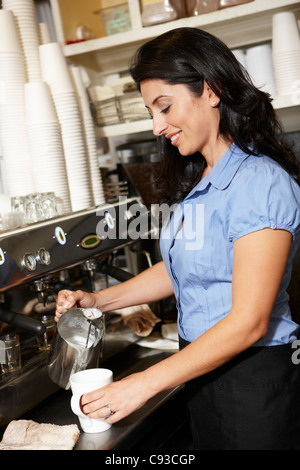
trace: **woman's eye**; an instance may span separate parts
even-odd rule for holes
[[[166,114],[169,110],[171,106],[170,104],[169,106],[168,106],[165,108],[161,110],[161,114],[162,113]]]

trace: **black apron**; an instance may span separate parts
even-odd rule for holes
[[[277,346],[259,347],[253,347],[243,352],[235,358],[214,371],[186,383],[186,390],[194,445],[194,449],[211,450],[300,450],[300,365],[294,364],[291,356],[296,353],[290,344]],[[184,347],[189,343],[180,338],[180,348]]]

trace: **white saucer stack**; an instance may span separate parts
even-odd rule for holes
[[[90,187],[90,180],[89,167],[82,124],[80,111],[76,94],[67,65],[60,46],[57,42],[40,45],[40,58],[43,80],[49,85],[56,112],[60,126],[66,167],[67,172],[71,207],[72,211],[77,211],[85,209],[92,206],[92,199]]]
[[[80,67],[74,67],[74,66],[69,69],[78,101],[81,114],[86,146],[88,158],[90,176],[91,188],[93,199],[93,205],[96,206],[105,202],[105,198],[103,188],[101,176],[98,161],[95,129],[89,106],[88,96],[81,75]]]
[[[34,2],[33,0],[2,0],[2,8],[6,10],[10,10],[13,12],[19,36],[20,42],[25,64],[26,78],[27,82],[42,80],[39,57],[39,35],[36,17],[36,12]]]
[[[300,87],[300,36],[296,18],[293,12],[282,12],[276,14],[273,16],[272,35],[273,59],[274,71],[278,96],[293,95]]]
[[[68,182],[61,136],[60,128],[50,93],[49,86],[44,82],[40,82],[25,83],[25,105],[26,113],[27,133],[32,164],[32,171],[35,189],[36,192],[54,192],[56,196],[62,201],[64,214],[71,211]]]
[[[34,191],[31,169],[31,160],[28,145],[26,129],[24,92],[24,85],[26,81],[26,77],[24,63],[17,30],[14,17],[12,12],[7,10],[0,10],[0,136],[3,155],[3,166],[8,194],[12,196],[22,195]]]

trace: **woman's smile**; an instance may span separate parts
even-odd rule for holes
[[[173,146],[177,145],[179,139],[181,134],[181,131],[178,132],[170,137],[170,142],[171,140],[172,145],[175,145]]]
[[[218,147],[220,143],[220,137],[218,132],[219,120],[219,112],[215,103],[220,101],[212,91],[205,81],[203,91],[201,95],[196,95],[184,84],[170,84],[160,79],[146,80],[141,83],[141,91],[145,104],[153,120],[153,132],[155,136],[160,136],[164,135],[178,150],[182,156],[187,156],[199,152],[204,156],[209,159],[212,154],[219,156],[223,154],[224,150],[218,152]]]

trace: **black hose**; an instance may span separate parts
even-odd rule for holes
[[[100,265],[99,269],[101,273],[107,274],[114,278],[115,279],[121,282],[124,282],[134,277],[134,275],[120,268],[112,266],[108,264],[104,263],[105,264]]]
[[[17,328],[31,332],[35,334],[43,334],[46,330],[46,326],[40,321],[31,317],[21,314],[9,311],[4,309],[5,308],[0,307],[0,320],[13,326]]]

